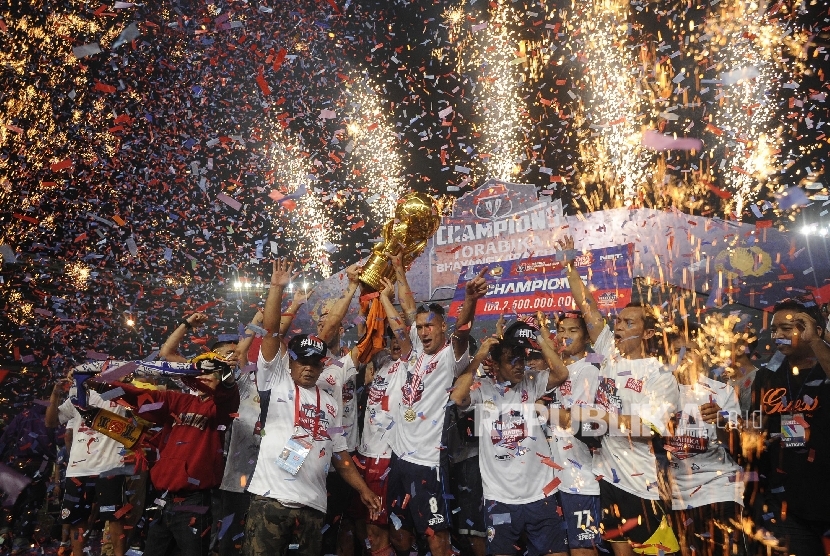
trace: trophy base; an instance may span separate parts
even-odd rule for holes
[[[375,252],[373,252],[364,266],[359,279],[367,287],[375,291],[381,291],[384,287],[382,278],[392,279],[395,275],[395,271],[390,262],[385,255]]]

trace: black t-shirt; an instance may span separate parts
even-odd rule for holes
[[[766,449],[759,463],[761,489],[787,502],[788,513],[808,519],[830,519],[830,381],[820,364],[808,369],[800,369],[796,376],[786,359],[775,372],[763,366],[758,370],[752,392],[752,411],[761,411],[763,428],[767,435]],[[782,415],[792,417],[784,417],[785,425],[789,425],[782,434]],[[748,425],[758,424],[758,419],[751,416]]]

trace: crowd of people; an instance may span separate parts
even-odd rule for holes
[[[314,330],[292,330],[292,320],[308,294],[303,290],[284,300],[295,266],[283,259],[275,261],[266,302],[237,341],[225,341],[190,359],[177,353],[187,331],[208,323],[205,313],[184,315],[160,350],[158,362],[100,361],[79,366],[56,384],[48,404],[27,409],[5,428],[1,441],[6,504],[3,546],[19,552],[31,546],[39,505],[48,492],[61,493],[62,553],[84,556],[91,532],[104,522],[113,555],[273,555],[465,555],[712,554],[794,554],[802,556],[830,554],[830,483],[825,476],[830,460],[830,345],[825,341],[826,319],[819,306],[806,298],[782,300],[772,309],[769,327],[776,351],[766,364],[752,358],[758,334],[748,326],[735,332],[725,367],[714,369],[704,332],[689,319],[674,321],[646,303],[635,303],[604,316],[573,264],[573,240],[565,237],[560,250],[569,275],[575,307],[565,313],[528,315],[475,340],[470,336],[478,302],[488,291],[487,268],[466,283],[464,302],[453,321],[440,304],[416,304],[400,258],[393,255],[381,291],[360,293],[362,339],[344,348],[342,323],[361,284],[358,265],[347,268],[348,285],[342,296],[325,304]],[[25,478],[24,488],[9,496],[11,476]]]

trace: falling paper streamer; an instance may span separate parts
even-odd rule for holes
[[[675,138],[665,135],[653,130],[648,130],[643,134],[642,145],[650,149],[659,151],[670,150],[701,150],[703,146],[703,142],[699,139],[693,138]]]
[[[753,67],[746,67],[732,70],[721,74],[721,80],[724,85],[733,85],[743,80],[748,80],[758,78],[761,74],[757,68]]]
[[[232,524],[235,516],[235,512],[221,519],[221,523],[220,528],[217,535],[219,539],[223,538]]]
[[[72,51],[76,58],[80,59],[100,53],[102,50],[98,43],[90,43],[84,45],[73,47]]]
[[[9,245],[5,244],[0,244],[0,254],[4,263],[17,263],[17,257],[15,251]]]
[[[223,193],[219,193],[216,197],[230,207],[237,211],[242,207],[242,203]]]
[[[9,467],[0,463],[0,490],[6,494],[2,504],[3,508],[9,508],[13,507],[23,489],[31,483],[31,479]]]
[[[129,251],[132,256],[137,256],[138,252],[137,245],[134,238],[130,237],[126,240],[126,244]]]
[[[125,28],[120,34],[112,46],[112,50],[116,49],[122,45],[135,39],[140,36],[141,32],[139,30],[136,22],[133,22]]]

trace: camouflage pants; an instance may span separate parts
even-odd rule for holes
[[[286,548],[290,556],[319,556],[321,549],[321,533],[326,514],[308,507],[294,508],[283,506],[278,500],[257,495],[252,498],[246,522],[242,552],[243,556],[270,556],[286,554]]]

